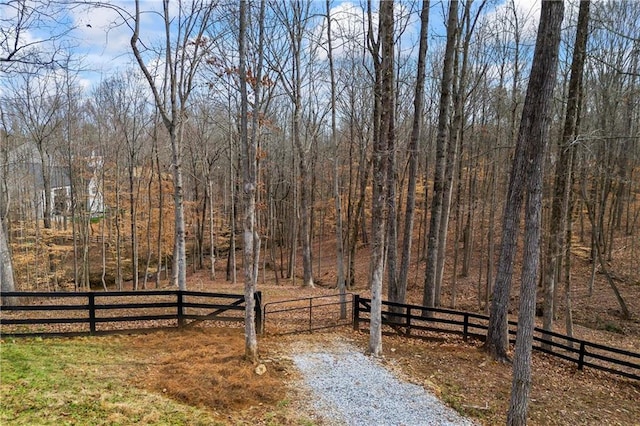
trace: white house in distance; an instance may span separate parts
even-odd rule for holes
[[[44,187],[43,174],[43,163],[35,143],[26,142],[8,153],[7,162],[8,167],[7,180],[7,188],[11,194],[11,199],[21,206],[13,206],[19,208],[21,212],[39,220],[44,217],[45,197],[49,197],[52,212],[51,213],[52,221],[60,221],[71,213],[71,184],[69,174],[69,168],[58,161],[52,155],[48,155],[48,166],[50,177],[50,193],[46,194]],[[104,199],[99,177],[99,173],[103,164],[103,158],[92,153],[87,163],[87,171],[92,175],[82,192],[86,191],[87,199],[86,209],[93,216],[101,215],[104,211]]]

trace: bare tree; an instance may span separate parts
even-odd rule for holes
[[[0,110],[0,144],[2,156],[0,159],[0,253],[0,293],[15,291],[15,285],[11,253],[6,235],[7,231],[6,226],[6,219],[10,203],[10,195],[7,183],[9,170],[8,157],[9,134],[5,117],[4,109]],[[1,302],[9,305],[14,303],[13,299],[3,298]]]
[[[418,173],[418,147],[421,136],[423,117],[424,104],[425,62],[428,44],[428,28],[430,0],[423,0],[421,12],[420,42],[418,54],[417,69],[414,97],[414,109],[411,134],[409,144],[407,148],[409,158],[408,183],[403,234],[402,256],[401,260],[400,273],[396,288],[389,287],[389,300],[400,303],[405,303],[413,234],[415,210],[415,197]]]
[[[546,269],[544,276],[544,291],[543,328],[552,332],[555,312],[556,287],[559,280],[565,244],[570,247],[571,241],[565,240],[568,211],[570,204],[569,199],[572,195],[570,183],[573,179],[573,172],[572,165],[575,152],[575,146],[572,142],[577,134],[577,129],[579,105],[582,95],[582,78],[585,59],[588,31],[590,0],[582,0],[580,4],[571,67],[564,126],[561,140],[558,145],[558,159],[556,164],[550,222],[550,233],[545,263]],[[546,340],[552,340],[552,336],[547,335]],[[572,317],[567,311],[567,318]]]
[[[101,99],[100,114],[110,116],[109,124],[113,129],[116,140],[124,142],[121,147],[126,156],[126,166],[128,177],[128,189],[131,242],[131,257],[133,288],[137,291],[139,282],[139,270],[138,215],[138,190],[141,177],[138,172],[137,168],[140,164],[141,153],[145,140],[145,132],[149,123],[148,104],[147,93],[135,78],[126,78],[124,74],[116,74],[103,82],[100,94]]]
[[[384,267],[385,223],[387,171],[387,159],[389,143],[393,144],[395,128],[393,123],[395,106],[394,81],[395,68],[394,63],[394,1],[386,1],[381,3],[379,13],[378,37],[376,41],[373,27],[371,5],[369,0],[368,5],[368,31],[369,49],[373,57],[375,70],[375,100],[376,106],[373,119],[374,123],[378,121],[378,130],[374,131],[373,154],[373,175],[372,220],[371,226],[372,241],[370,267],[371,293],[371,316],[369,350],[372,355],[380,356],[382,352],[382,342],[381,338],[382,324],[381,310],[382,286]]]
[[[62,45],[67,41],[67,37],[74,27],[67,25],[69,21],[65,15],[69,11],[64,3],[52,0],[9,0],[0,3],[0,73],[21,72],[17,65],[56,68],[66,63],[67,52]]]
[[[545,153],[551,121],[551,109],[552,95],[556,81],[556,74],[564,9],[563,0],[543,2],[536,44],[519,133],[517,154],[523,156],[524,180],[519,188],[509,187],[521,193],[526,190],[526,198],[523,254],[518,323],[510,404],[507,420],[508,425],[526,425],[529,393],[531,388],[531,359],[536,299],[541,242],[542,192]],[[514,170],[519,162],[517,157],[514,161]]]
[[[52,201],[52,191],[51,187],[52,169],[56,148],[54,139],[62,123],[63,95],[60,85],[54,72],[47,72],[40,75],[36,74],[34,68],[25,70],[15,82],[11,104],[11,111],[23,125],[30,143],[34,144],[39,156],[40,172],[42,181],[43,191],[41,212],[45,228],[51,228]]]
[[[11,0],[0,3],[0,78],[15,72],[25,72],[24,65],[34,69],[46,67],[53,68],[57,66],[59,60],[68,57],[62,46],[62,42],[72,29],[63,18],[66,8],[62,5],[49,0]],[[6,218],[10,203],[6,178],[8,171],[8,167],[2,167],[3,179],[0,190],[0,291],[12,291],[15,287],[12,259],[7,237],[8,228]],[[33,37],[29,35],[34,32],[40,32],[39,37]],[[4,132],[5,118],[3,110],[2,117],[3,132]],[[7,166],[5,161],[3,165]]]
[[[300,175],[300,219],[303,272],[303,286],[314,287],[311,237],[312,223],[312,187],[311,183],[312,173],[312,147],[314,140],[314,132],[311,128],[314,123],[309,123],[314,117],[314,106],[303,104],[304,96],[306,91],[311,91],[310,84],[312,64],[314,63],[313,52],[305,45],[309,22],[312,2],[308,0],[292,0],[287,5],[274,2],[274,11],[279,23],[286,33],[288,45],[285,49],[290,50],[288,54],[282,56],[282,51],[274,52],[275,63],[269,65],[281,75],[279,81],[291,102],[292,112],[291,135],[297,158],[298,171]],[[310,116],[306,121],[304,115]]]
[[[447,143],[447,135],[449,124],[451,94],[453,78],[455,45],[458,34],[458,1],[452,0],[449,4],[447,27],[447,39],[444,58],[440,97],[436,142],[436,154],[430,224],[428,236],[426,270],[423,298],[423,305],[427,307],[434,307],[440,296],[435,293],[438,286],[436,281],[438,252],[441,248],[439,244],[439,237],[443,204],[445,192],[445,174]]]
[[[517,143],[510,176],[507,196],[502,225],[502,241],[485,348],[492,357],[506,361],[508,345],[508,307],[514,260],[516,252],[524,190],[528,193],[525,252],[521,289],[521,303],[520,312],[524,321],[521,326],[522,336],[519,350],[522,365],[527,364],[526,353],[527,340],[533,329],[533,317],[529,318],[529,303],[533,301],[535,310],[535,291],[539,254],[539,227],[541,195],[541,187],[542,159],[548,136],[550,121],[550,109],[555,80],[560,32],[564,8],[562,2],[549,2],[543,4],[540,24],[532,68],[519,130]],[[532,330],[528,330],[528,320]],[[529,288],[533,281],[533,289]]]
[[[259,32],[257,49],[258,63],[255,74],[251,73],[246,68],[247,54],[247,8],[248,2],[241,2],[239,8],[240,21],[239,26],[239,64],[238,69],[240,80],[241,109],[240,114],[240,133],[243,186],[243,204],[244,216],[243,220],[244,236],[243,240],[244,244],[243,255],[245,308],[245,356],[249,362],[257,362],[257,341],[255,325],[254,294],[256,286],[260,252],[260,241],[256,224],[256,193],[258,184],[257,165],[257,153],[259,133],[259,118],[262,77],[265,1],[261,1],[258,19]],[[254,97],[251,125],[249,130],[249,112],[248,83],[253,87]],[[251,76],[256,77],[249,82]]]
[[[342,209],[342,203],[340,189],[339,162],[339,143],[337,135],[336,102],[336,82],[333,52],[333,39],[331,21],[332,21],[330,4],[330,0],[326,0],[327,40],[328,57],[330,74],[331,98],[331,137],[334,149],[333,154],[333,195],[335,199],[336,219],[336,251],[337,287],[340,293],[341,309],[340,313],[341,319],[346,318],[346,286],[344,266],[344,243]]]
[[[640,8],[635,2],[615,2],[599,3],[593,2],[591,10],[588,55],[583,84],[591,89],[583,93],[584,108],[580,136],[575,139],[580,169],[575,171],[579,186],[580,204],[576,210],[580,219],[580,237],[583,242],[588,230],[591,249],[591,278],[589,282],[589,295],[592,294],[598,271],[604,276],[618,301],[621,317],[628,318],[631,314],[620,289],[615,281],[616,265],[615,253],[621,251],[619,247],[613,248],[620,240],[616,238],[621,228],[623,213],[626,209],[627,237],[638,231],[631,224],[637,221],[638,213],[633,214],[631,187],[635,185],[631,173],[637,165],[638,152],[637,123],[638,110],[634,95],[638,89],[638,54],[640,42],[637,38]]]
[[[131,45],[135,58],[151,89],[156,106],[169,135],[172,153],[172,168],[174,181],[175,235],[173,279],[175,285],[182,290],[186,290],[186,257],[184,191],[183,180],[183,126],[186,119],[187,103],[194,87],[194,80],[207,52],[208,39],[203,35],[211,19],[215,4],[204,0],[194,0],[189,3],[179,0],[176,17],[171,14],[174,8],[169,6],[169,0],[163,0],[163,7],[161,15],[164,26],[164,50],[165,72],[163,84],[167,86],[168,98],[167,100],[150,67],[150,62],[159,59],[155,56],[149,57],[140,41],[141,23],[142,17],[140,7],[140,1],[136,0],[133,18],[133,34],[131,38]]]

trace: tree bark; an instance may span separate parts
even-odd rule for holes
[[[395,290],[389,294],[389,300],[393,302],[405,303],[412,244],[415,213],[415,200],[418,172],[418,146],[421,136],[424,106],[425,66],[428,43],[428,28],[430,0],[423,0],[421,14],[420,41],[418,55],[416,83],[414,94],[414,110],[411,135],[408,148],[409,163],[407,197],[406,202],[400,272],[399,278]]]
[[[539,148],[537,144],[540,140],[545,144],[548,133],[550,108],[555,79],[559,38],[559,27],[562,21],[563,11],[563,2],[543,2],[541,19],[535,53],[522,115],[514,159],[512,165],[502,227],[502,240],[490,316],[488,332],[485,347],[489,354],[496,359],[506,360],[508,347],[508,310],[514,258],[516,254],[523,195],[528,181],[530,166]]]
[[[243,257],[245,308],[245,358],[254,364],[257,360],[257,338],[255,326],[255,302],[254,297],[255,287],[254,264],[255,260],[254,256],[255,214],[255,196],[256,186],[255,177],[256,162],[254,141],[249,138],[248,129],[248,103],[246,65],[247,57],[246,44],[247,6],[248,2],[240,2],[239,9],[239,64],[238,69],[240,80],[241,107],[240,116],[240,141],[242,148],[241,156],[242,160],[243,190]]]
[[[382,47],[382,89],[381,116],[381,132],[380,137],[386,141],[386,196],[386,210],[385,214],[386,240],[384,245],[386,252],[386,258],[388,297],[391,301],[392,291],[397,291],[398,283],[398,273],[397,269],[398,247],[397,199],[396,188],[398,177],[396,159],[396,140],[395,119],[396,107],[394,51],[393,26],[393,16],[390,16],[388,23],[392,27],[381,35]],[[388,61],[387,66],[384,65]]]
[[[436,153],[432,203],[429,233],[427,240],[427,252],[426,271],[423,298],[423,305],[427,307],[434,307],[437,299],[436,290],[437,261],[439,248],[439,238],[441,219],[445,188],[444,183],[445,164],[447,148],[447,135],[450,113],[451,91],[453,78],[454,58],[456,42],[458,31],[458,1],[454,0],[449,3],[449,14],[447,24],[447,38],[441,84],[441,90],[436,141]]]
[[[385,186],[387,182],[387,152],[389,145],[389,138],[394,130],[392,122],[395,100],[393,83],[395,70],[394,65],[393,35],[394,29],[394,1],[381,2],[379,14],[378,41],[374,40],[371,7],[372,2],[368,1],[369,22],[369,48],[374,60],[374,65],[376,69],[376,102],[380,109],[379,129],[374,138],[373,163],[372,228],[372,241],[370,267],[371,273],[371,316],[369,350],[373,356],[380,356],[382,352],[382,324],[381,309],[382,285],[384,268],[385,210],[387,192]]]
[[[582,84],[582,77],[587,45],[590,0],[584,0],[580,3],[569,85],[568,90],[567,105],[562,139],[558,147],[559,152],[556,167],[550,223],[550,230],[549,241],[545,263],[546,267],[544,282],[543,329],[553,331],[554,314],[556,310],[554,306],[557,281],[560,275],[560,260],[564,253],[563,246],[572,242],[563,238],[567,234],[565,229],[568,205],[568,199],[571,195],[570,188],[568,184],[572,179],[572,169],[571,164],[575,149],[571,142],[577,133],[578,105],[581,98]],[[551,341],[552,337],[546,334],[545,339]],[[546,342],[542,347],[551,348]]]
[[[0,218],[0,293],[10,292],[15,291],[15,285],[13,273],[13,269],[11,255],[6,236],[4,222],[4,218]],[[14,305],[14,302],[13,298],[2,298],[2,305]]]
[[[542,3],[541,15],[533,61],[519,132],[518,145],[524,146],[521,151],[526,185],[527,200],[525,214],[525,225],[524,246],[517,334],[510,405],[507,420],[507,425],[526,425],[527,419],[528,399],[531,387],[531,357],[535,316],[536,290],[540,257],[542,194],[545,152],[551,119],[552,92],[555,86],[558,57],[564,9],[564,1],[548,1]],[[521,194],[525,188],[524,183],[518,190]],[[514,158],[514,166],[519,163]]]
[[[336,101],[336,82],[333,56],[332,33],[330,7],[330,0],[326,0],[327,26],[327,34],[328,56],[330,72],[331,98],[331,137],[333,144],[334,151],[333,166],[333,193],[336,213],[336,252],[337,286],[340,296],[340,318],[345,319],[347,315],[346,296],[346,286],[344,264],[344,243],[342,209],[342,205],[340,189],[339,162],[339,144],[337,136]]]
[[[262,63],[263,59],[264,19],[265,0],[260,2],[259,31],[259,39],[257,48],[258,62],[253,86],[255,99],[252,115],[252,126],[250,134],[248,127],[248,102],[247,83],[248,71],[246,67],[247,55],[247,36],[246,32],[247,24],[247,8],[248,2],[241,2],[239,8],[240,13],[239,38],[239,69],[241,102],[240,123],[240,140],[242,148],[243,200],[244,217],[243,222],[243,260],[245,307],[245,358],[250,362],[257,363],[257,338],[255,324],[255,301],[254,297],[257,281],[259,263],[260,243],[256,223],[256,203],[257,179],[258,117],[261,92]]]

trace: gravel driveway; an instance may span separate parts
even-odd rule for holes
[[[412,426],[431,425],[474,425],[472,421],[461,416],[421,386],[402,381],[392,373],[377,359],[363,355],[362,351],[349,343],[341,341],[336,341],[329,344],[305,344],[293,346],[291,358],[303,377],[304,383],[310,390],[313,408],[327,425],[337,425],[389,426],[396,425]]]

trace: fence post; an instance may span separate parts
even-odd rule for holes
[[[412,309],[411,307],[407,307],[406,310],[406,334],[409,335],[411,334],[411,325]]]
[[[359,312],[360,298],[358,294],[354,294],[353,297],[353,305],[352,309],[353,319],[353,330],[358,332],[359,328]]]
[[[586,342],[582,341],[580,343],[579,357],[578,362],[578,370],[583,370],[584,364],[584,360],[586,352],[585,343]]]
[[[466,342],[467,342],[468,338],[468,334],[469,318],[469,314],[467,313],[464,314],[463,333],[463,341]]]
[[[94,335],[96,332],[96,323],[95,300],[95,294],[91,291],[88,296],[89,312],[89,317],[90,335]]]
[[[184,326],[184,311],[183,298],[183,294],[182,290],[178,290],[177,293],[177,315],[178,327],[181,328]]]
[[[262,292],[257,290],[254,294],[254,298],[255,302],[254,306],[255,320],[256,333],[262,335],[264,330],[262,302]]]

